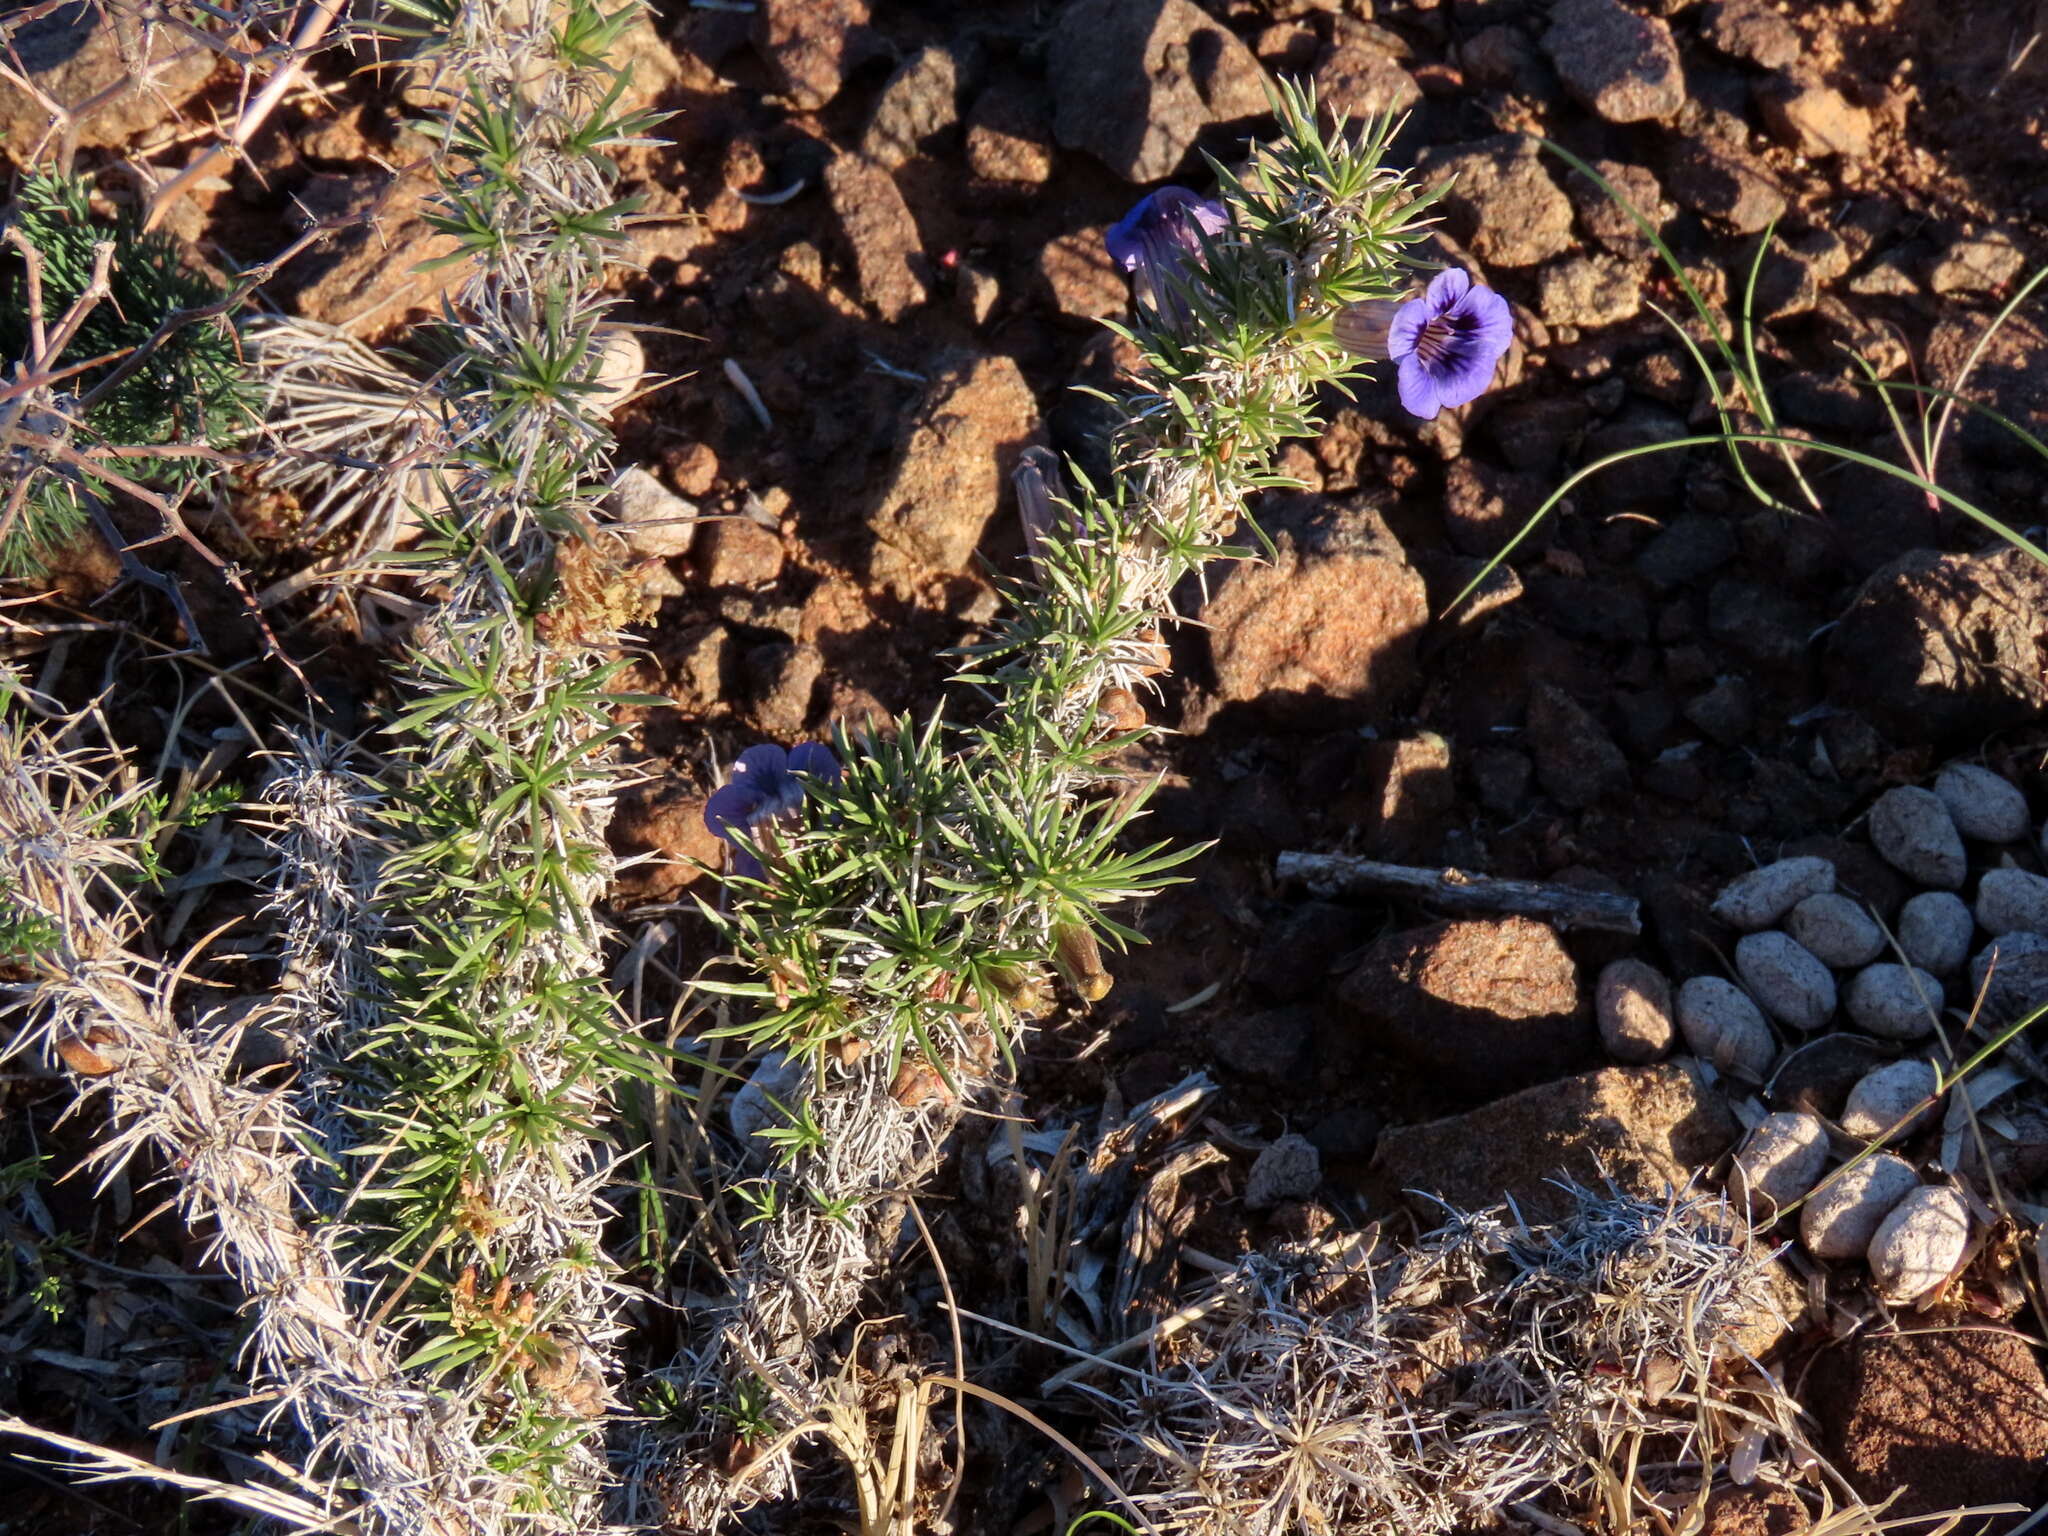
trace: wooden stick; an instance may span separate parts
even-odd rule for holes
[[[1400,895],[1460,915],[1524,915],[1564,928],[1592,928],[1635,935],[1641,932],[1638,903],[1629,896],[1556,884],[1495,878],[1462,871],[1390,864],[1347,855],[1285,851],[1276,858],[1276,874],[1282,881],[1298,881],[1319,895]]]

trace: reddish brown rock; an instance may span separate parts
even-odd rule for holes
[[[1340,990],[1340,999],[1364,1020],[1370,1041],[1466,1088],[1500,1092],[1569,1072],[1591,1057],[1596,1035],[1580,994],[1576,966],[1550,927],[1523,917],[1489,921],[1450,921],[1390,934],[1376,942]]]
[[[825,166],[825,183],[834,211],[853,254],[863,299],[886,320],[894,322],[925,299],[927,293],[915,267],[922,245],[914,218],[890,174],[865,155],[841,153]]]
[[[744,518],[726,518],[707,524],[699,553],[699,568],[705,582],[711,587],[749,587],[771,584],[780,574],[784,557],[781,539],[775,532]]]
[[[866,27],[870,14],[865,0],[761,0],[755,10],[754,45],[775,74],[792,104],[802,110],[814,110],[834,99],[848,70],[873,49]]]
[[[968,116],[966,150],[970,171],[984,180],[1034,186],[1046,182],[1052,174],[1056,153],[1052,138],[1050,105],[1040,94],[1012,80],[1000,81],[976,100]]]
[[[1534,756],[1539,783],[1558,803],[1572,809],[1583,809],[1610,795],[1625,794],[1631,786],[1627,761],[1620,749],[1592,714],[1556,685],[1539,683],[1530,694],[1527,737]]]
[[[614,887],[617,899],[629,903],[670,901],[704,878],[702,866],[721,869],[724,845],[703,823],[704,796],[667,777],[635,787],[622,795],[606,833],[610,847],[620,858],[648,860],[619,872]]]
[[[1732,1148],[1741,1130],[1724,1096],[1705,1082],[1694,1062],[1672,1062],[1643,1067],[1613,1067],[1533,1087],[1463,1115],[1382,1132],[1374,1169],[1395,1190],[1433,1194],[1464,1210],[1483,1209],[1510,1198],[1529,1220],[1549,1220],[1564,1215],[1571,1203],[1553,1181],[1563,1175],[1590,1184],[1611,1176],[1622,1189],[1653,1198],[1685,1183]]]
[[[1875,1503],[1899,1494],[1886,1513],[1894,1518],[1927,1515],[1963,1506],[2008,1502],[2034,1507],[2043,1495],[2043,1462],[2048,1459],[2048,1388],[2038,1354],[2021,1335],[1982,1326],[1952,1330],[1936,1329],[1889,1337],[1859,1337],[1820,1353],[1811,1374],[1806,1400],[1827,1437],[1827,1454],[1865,1500]]]
[[[1333,705],[1350,706],[1345,713],[1370,715],[1390,708],[1414,681],[1418,644],[1429,613],[1424,579],[1393,551],[1343,551],[1304,557],[1283,537],[1273,564],[1241,564],[1232,569],[1200,617],[1208,628],[1219,704],[1257,704],[1265,715],[1291,723],[1328,727]]]
[[[1331,112],[1341,111],[1354,121],[1370,120],[1390,113],[1397,115],[1408,112],[1420,102],[1422,94],[1414,78],[1390,55],[1365,43],[1347,40],[1339,43],[1313,72],[1320,102]]]
[[[1056,135],[1062,146],[1088,151],[1129,182],[1146,184],[1172,175],[1192,148],[1199,132],[1211,123],[1258,116],[1268,110],[1263,68],[1246,44],[1190,0],[1075,0],[1062,9],[1047,50],[1047,77],[1053,85]]]
[[[1017,456],[1038,430],[1036,402],[1016,363],[1006,356],[955,354],[941,362],[908,424],[895,465],[867,521],[877,540],[870,570],[877,579],[906,586],[933,574],[950,575],[967,570],[985,529],[996,514]]]

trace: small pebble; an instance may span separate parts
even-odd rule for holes
[[[1743,875],[1726,885],[1711,907],[1714,916],[1740,930],[1751,931],[1769,927],[1805,897],[1834,890],[1836,875],[1832,862],[1816,856],[1803,856],[1781,860]]]
[[[1910,1136],[1925,1124],[1938,1107],[1933,1101],[1939,1082],[1935,1067],[1928,1060],[1906,1059],[1886,1065],[1866,1075],[1851,1091],[1840,1122],[1848,1135],[1866,1143],[1889,1133],[1894,1139]]]
[[[1676,1008],[1678,1024],[1692,1052],[1721,1069],[1759,1082],[1765,1077],[1777,1053],[1776,1041],[1755,1002],[1741,988],[1721,977],[1701,976],[1688,979],[1678,989]]]
[[[1270,1209],[1288,1199],[1304,1199],[1314,1194],[1322,1179],[1320,1155],[1316,1147],[1304,1137],[1294,1132],[1279,1137],[1258,1154],[1248,1176],[1245,1189],[1245,1205],[1254,1210]]]
[[[1770,1016],[1806,1033],[1822,1027],[1834,1013],[1837,1000],[1835,981],[1827,967],[1790,937],[1776,930],[1746,935],[1736,944],[1735,967],[1749,990]]]
[[[1885,946],[1883,931],[1861,904],[1846,896],[1830,892],[1805,898],[1793,908],[1785,923],[1790,936],[1824,964],[1838,968],[1853,968],[1873,960]]]
[[[1946,1186],[1924,1186],[1907,1194],[1880,1224],[1866,1252],[1878,1295],[1890,1303],[1913,1301],[1947,1280],[1960,1266],[1967,1251],[1970,1229],[1968,1206],[1959,1192]]]
[[[1988,871],[1979,882],[1975,911],[1977,923],[1993,936],[2019,932],[2048,935],[2048,878],[2015,868],[2000,868]]]
[[[1916,1040],[1933,1032],[1936,1020],[1930,1009],[1939,1011],[1945,999],[1940,981],[1932,973],[1885,961],[1868,967],[1852,978],[1845,989],[1844,1006],[1855,1025],[1868,1033],[1891,1040]]]
[[[1805,1246],[1815,1257],[1830,1260],[1857,1259],[1865,1254],[1884,1218],[1920,1183],[1913,1165],[1890,1153],[1877,1153],[1836,1173],[1822,1184],[1800,1211],[1800,1235]]]
[[[1947,807],[1958,830],[1966,837],[1997,843],[2012,842],[2025,837],[2031,827],[2025,795],[2007,779],[1981,766],[1954,762],[1941,770],[1933,790]]]
[[[637,466],[623,471],[604,501],[630,552],[643,558],[664,559],[688,553],[695,535],[700,512],[696,504],[676,495],[652,475]]]
[[[1974,934],[1974,918],[1966,902],[1952,892],[1924,892],[1909,899],[1900,910],[1896,935],[1901,949],[1912,963],[1941,977],[1960,970],[1968,956],[1970,942]]]
[[[1889,790],[1874,803],[1868,817],[1872,843],[1887,863],[1921,884],[1939,889],[1960,888],[1967,872],[1967,857],[1961,836],[1944,802],[1930,790],[1902,785]]]
[[[1635,1064],[1653,1062],[1669,1052],[1675,1037],[1670,983],[1658,970],[1639,959],[1627,958],[1612,962],[1601,971],[1596,986],[1596,1014],[1602,1041],[1609,1055],[1619,1061]]]
[[[1829,1148],[1826,1128],[1817,1116],[1788,1112],[1769,1115],[1754,1128],[1734,1158],[1728,1188],[1733,1198],[1752,1207],[1754,1215],[1763,1218],[1805,1196],[1818,1182],[1826,1166]]]
[[[1986,946],[1972,959],[1970,969],[1972,1001],[1984,990],[1986,978],[1991,972],[1995,961],[2001,969],[2024,956],[2048,952],[2048,935],[2031,932],[2015,932],[2001,936]]]

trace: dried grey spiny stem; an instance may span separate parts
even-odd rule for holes
[[[1629,1437],[1665,1436],[1680,1460],[1711,1465],[1728,1450],[1696,1403],[1712,1396],[1710,1366],[1734,1353],[1735,1331],[1772,1308],[1763,1252],[1724,1204],[1686,1195],[1659,1201],[1574,1188],[1574,1210],[1554,1224],[1530,1229],[1503,1212],[1458,1214],[1405,1250],[1301,1249],[1249,1256],[1221,1285],[1236,1298],[1211,1312],[1143,1374],[1085,1388],[1114,1411],[1110,1455],[1137,1503],[1166,1529],[1202,1536],[1277,1536],[1304,1530],[1381,1534],[1448,1531],[1493,1517],[1517,1499],[1582,1497]]]
[[[115,1129],[91,1157],[109,1175],[149,1145],[176,1179],[179,1208],[195,1230],[209,1231],[209,1260],[225,1265],[254,1299],[256,1318],[249,1343],[257,1384],[280,1389],[276,1414],[293,1413],[314,1443],[313,1465],[337,1458],[359,1491],[367,1530],[465,1536],[487,1530],[489,1476],[467,1435],[449,1434],[430,1399],[402,1379],[391,1339],[361,1318],[356,1286],[332,1238],[309,1231],[302,1185],[311,1137],[270,1082],[243,1078],[236,1059],[249,1018],[220,1009],[183,1027],[173,1013],[169,971],[131,948],[142,924],[116,876],[138,868],[133,837],[114,830],[138,792],[113,789],[125,768],[112,754],[58,746],[51,734],[0,721],[0,843],[15,851],[6,896],[13,907],[45,924],[31,980],[10,989],[5,1010],[26,1020],[11,1048],[54,1050],[85,1075],[79,1104],[104,1096]]]
[[[700,1344],[663,1375],[694,1402],[728,1406],[741,1383],[763,1383],[774,1400],[771,1416],[786,1431],[818,1413],[823,1398],[814,1341],[851,1313],[866,1282],[893,1243],[905,1210],[900,1195],[920,1184],[958,1117],[957,1106],[907,1109],[890,1094],[892,1076],[883,1060],[873,1054],[820,1088],[805,1072],[776,1096],[808,1104],[822,1135],[821,1145],[766,1175],[776,1186],[776,1215],[744,1228],[736,1266],[721,1280],[731,1288],[729,1300],[700,1314]],[[707,1414],[712,1433],[688,1436],[678,1448],[671,1436],[649,1432],[626,1454],[649,1467],[667,1464],[659,1478],[628,1477],[619,1519],[630,1525],[652,1518],[691,1530],[710,1530],[739,1509],[795,1491],[794,1470],[787,1450],[751,1463],[737,1479],[718,1450],[724,1420]],[[746,1148],[715,1170],[728,1185],[744,1176]],[[657,1480],[662,1487],[660,1508],[650,1506],[650,1489]]]

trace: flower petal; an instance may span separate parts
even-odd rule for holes
[[[1426,298],[1417,298],[1402,303],[1393,315],[1388,328],[1386,347],[1388,358],[1404,364],[1415,352],[1424,329],[1434,317],[1434,312]]]
[[[822,743],[809,742],[798,745],[789,751],[788,766],[791,771],[806,774],[826,784],[837,784],[842,769],[834,753]]]
[[[1416,417],[1426,419],[1436,416],[1442,403],[1436,372],[1412,353],[1401,360],[1398,375],[1398,393],[1403,407]]]
[[[735,776],[744,774],[767,778],[778,776],[786,770],[789,756],[780,745],[769,743],[752,747],[741,753],[733,765],[732,771]]]
[[[764,802],[762,795],[752,783],[737,781],[718,789],[706,802],[703,817],[706,827],[715,834],[730,842],[732,832],[749,826],[761,816]]]
[[[1448,267],[1432,278],[1425,291],[1424,298],[1433,313],[1442,314],[1457,306],[1467,295],[1474,285],[1468,272],[1456,267]]]

